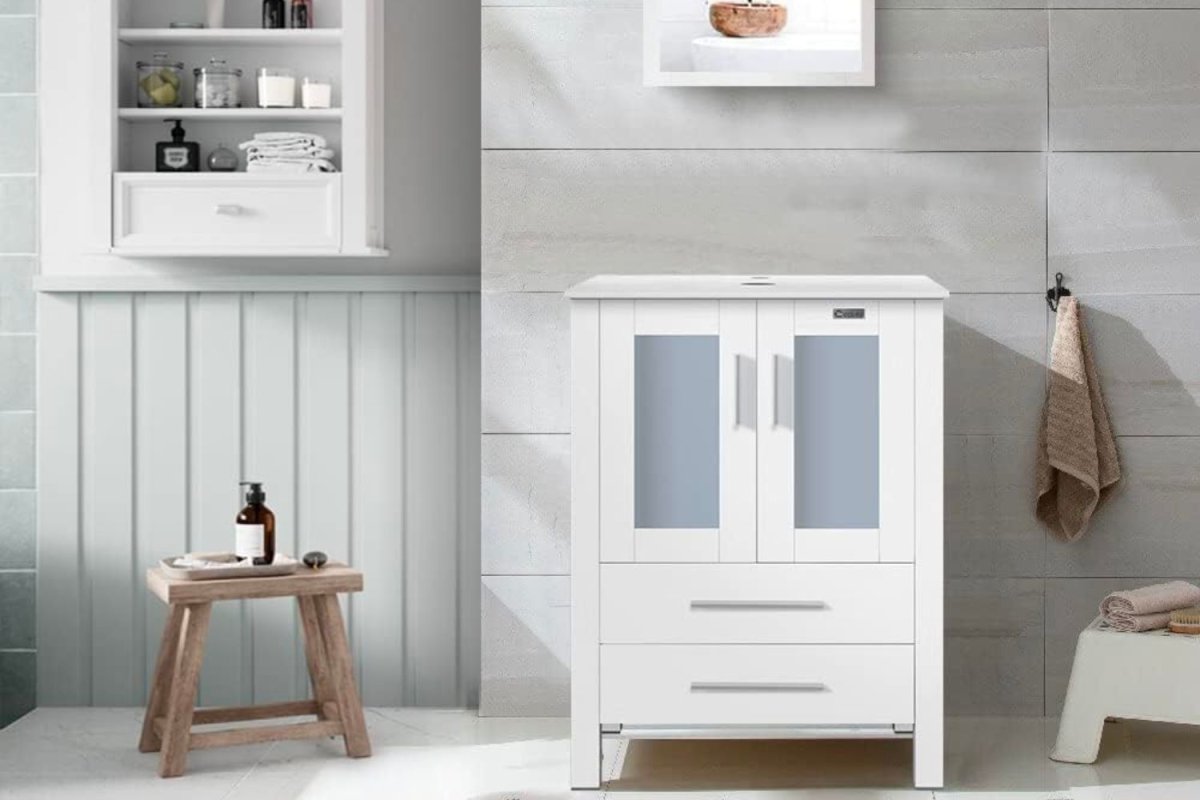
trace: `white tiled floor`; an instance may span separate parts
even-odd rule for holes
[[[368,720],[376,755],[358,762],[343,758],[340,741],[288,742],[190,753],[188,775],[166,782],[155,777],[156,756],[136,752],[141,712],[136,709],[39,709],[0,733],[0,799],[173,800],[320,800],[385,798],[399,800],[932,800],[934,793],[911,791],[908,742],[659,742],[614,740],[606,750],[607,785],[602,792],[567,792],[567,720],[479,718],[469,711],[369,709]],[[1059,765],[1045,758],[1056,732],[1055,720],[998,718],[948,720],[947,790],[935,794],[941,800],[1182,800],[1200,797],[1200,729],[1133,723],[1110,723],[1096,766]]]

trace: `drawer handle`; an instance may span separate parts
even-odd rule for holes
[[[794,692],[807,693],[824,692],[830,690],[826,684],[819,682],[692,682],[690,688],[692,692],[728,692],[732,693],[747,692]]]
[[[767,601],[747,600],[693,600],[690,604],[692,610],[712,610],[733,609],[756,610],[820,610],[827,609],[828,605],[822,600]]]
[[[237,204],[218,204],[215,208],[215,212],[217,215],[228,216],[241,216],[244,210],[242,206]]]

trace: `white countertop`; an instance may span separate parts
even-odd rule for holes
[[[945,299],[950,292],[927,276],[873,276],[827,275],[787,276],[714,275],[695,276],[685,275],[600,275],[588,279],[567,289],[566,296],[573,299],[639,298],[644,299],[788,299]]]

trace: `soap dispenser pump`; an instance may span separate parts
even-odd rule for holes
[[[186,132],[182,126],[182,120],[176,118],[171,132],[172,142],[159,142],[156,146],[156,172],[198,172],[200,168],[200,152],[198,143],[185,141]]]
[[[262,482],[240,482],[240,486],[248,487],[245,496],[246,506],[237,514],[235,553],[239,560],[252,559],[252,563],[257,566],[273,564],[275,556],[275,517],[272,511],[265,506],[265,494]]]

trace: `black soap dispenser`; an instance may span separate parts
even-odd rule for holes
[[[200,168],[200,151],[198,143],[185,141],[186,132],[182,126],[180,119],[174,119],[174,126],[171,131],[172,141],[168,142],[159,142],[156,146],[156,172],[198,172]]]

